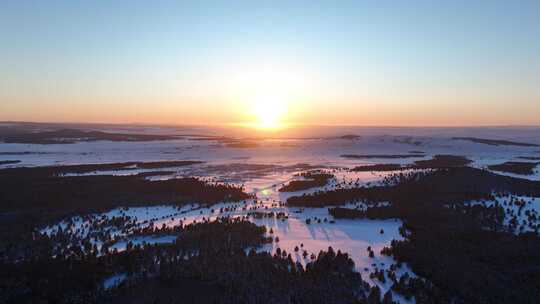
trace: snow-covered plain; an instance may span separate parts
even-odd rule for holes
[[[109,250],[124,251],[129,241],[134,245],[174,242],[174,235],[157,235],[133,236],[129,230],[120,231],[114,227],[92,226],[90,219],[110,219],[121,217],[129,218],[134,223],[133,228],[145,228],[152,224],[155,227],[172,227],[208,220],[213,220],[218,217],[246,217],[256,224],[267,227],[267,235],[275,238],[272,243],[259,249],[275,253],[278,248],[292,254],[293,258],[304,265],[310,261],[312,254],[316,255],[329,247],[349,254],[355,263],[357,269],[368,283],[378,285],[383,293],[391,287],[390,282],[382,283],[368,276],[376,269],[385,270],[396,262],[390,257],[381,255],[380,251],[392,241],[402,239],[399,229],[402,224],[400,220],[336,220],[328,214],[327,208],[308,208],[288,207],[281,203],[291,196],[335,187],[339,184],[354,182],[359,185],[378,181],[390,173],[369,174],[364,172],[355,174],[336,174],[337,178],[325,187],[299,192],[284,193],[277,191],[281,184],[296,178],[295,174],[301,172],[277,171],[281,173],[255,178],[244,183],[247,190],[257,194],[258,199],[237,203],[229,203],[225,202],[208,207],[200,206],[196,204],[179,207],[167,205],[143,207],[117,208],[106,213],[74,218],[41,230],[49,235],[58,233],[59,229],[67,230],[81,237],[91,236],[105,230],[114,238]],[[271,217],[256,218],[255,212],[268,214],[272,212],[285,214],[287,218]],[[406,264],[395,272],[399,275],[406,273],[415,276]],[[92,242],[100,249],[103,242],[96,239]],[[348,205],[352,208],[362,208],[362,203]],[[374,251],[374,257],[369,257],[368,246]],[[402,304],[407,302],[402,298]],[[311,223],[307,223],[308,218]]]
[[[194,176],[209,180],[244,185],[246,191],[256,194],[258,199],[240,203],[222,203],[209,207],[198,206],[197,202],[181,208],[169,205],[129,208],[119,208],[90,216],[92,220],[125,217],[132,221],[131,230],[120,230],[113,227],[92,227],[88,217],[77,217],[43,229],[43,233],[54,234],[60,228],[83,237],[105,230],[111,237],[111,250],[124,250],[129,242],[136,244],[174,242],[174,235],[131,236],[132,229],[148,227],[151,223],[156,227],[168,227],[216,218],[220,216],[245,217],[257,224],[267,226],[268,236],[274,237],[274,242],[261,249],[270,251],[285,250],[303,264],[309,262],[311,255],[329,247],[349,253],[365,281],[380,286],[383,293],[391,287],[389,280],[384,284],[368,277],[374,269],[388,269],[395,261],[390,257],[381,255],[379,251],[393,240],[403,238],[398,231],[402,223],[398,220],[334,220],[325,208],[293,208],[281,204],[290,196],[342,187],[377,184],[393,172],[351,172],[346,169],[361,165],[392,163],[407,164],[439,154],[465,155],[473,161],[473,166],[484,168],[489,165],[510,161],[523,156],[540,156],[540,147],[496,146],[451,139],[452,136],[472,136],[540,143],[540,133],[528,129],[492,130],[450,130],[382,129],[354,129],[341,131],[361,135],[359,139],[342,139],[325,136],[318,137],[257,140],[257,148],[232,148],[218,141],[187,138],[168,141],[142,142],[84,142],[72,144],[45,145],[0,143],[0,160],[21,160],[18,164],[4,165],[0,168],[30,166],[125,162],[132,161],[199,160],[205,163],[189,166],[147,170],[134,168],[130,170],[92,172],[87,174],[135,174],[153,171],[174,172],[147,178],[163,179],[187,176]],[[300,178],[295,175],[310,169],[321,169],[336,175],[325,187],[290,193],[284,193],[277,191],[284,183]],[[423,156],[412,158],[377,158],[355,159],[340,157],[344,154],[379,155],[409,154],[423,152]],[[254,211],[266,213],[283,213],[287,218],[269,217],[258,218],[252,215]],[[539,210],[538,201],[532,201],[519,214],[519,220],[526,210]],[[415,276],[406,264],[397,271],[398,276],[405,273]],[[124,278],[121,274],[104,283],[110,287]],[[540,174],[518,177],[540,180]],[[104,243],[96,237],[93,242],[99,247]],[[368,246],[374,250],[374,257],[369,257]],[[161,135],[175,131],[159,129]],[[157,133],[154,128],[145,131]],[[401,303],[408,302],[396,296]],[[519,212],[508,206],[515,213]]]
[[[248,148],[233,148],[218,140],[208,140],[202,137],[186,136],[177,140],[142,142],[113,142],[103,141],[48,145],[0,143],[0,160],[21,160],[18,164],[1,166],[28,166],[91,163],[105,163],[135,161],[186,160],[204,160],[210,165],[220,165],[234,163],[267,164],[283,166],[301,163],[322,166],[347,166],[375,163],[409,163],[420,158],[394,159],[347,159],[338,157],[343,154],[407,154],[412,151],[425,153],[427,158],[435,154],[466,155],[475,161],[475,165],[482,166],[499,163],[522,156],[540,156],[540,147],[502,146],[480,144],[462,140],[453,140],[452,137],[466,136],[540,144],[540,128],[475,128],[467,129],[445,128],[352,128],[329,128],[304,131],[303,137],[291,130],[287,136],[277,138],[277,134],[266,134],[267,139],[249,139],[250,142],[255,142],[258,147]],[[230,136],[231,131],[216,129],[200,129],[178,130],[177,128],[133,127],[133,132],[155,134],[182,134],[187,131],[207,135],[219,135]],[[357,139],[340,139],[335,136],[353,134],[361,136]],[[127,132],[130,127],[118,127],[118,129],[106,129],[112,132]],[[238,132],[240,137],[251,135]]]

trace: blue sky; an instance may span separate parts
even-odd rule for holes
[[[276,83],[263,89],[288,96],[289,119],[305,123],[390,124],[540,124],[540,1],[373,1],[47,1],[1,1],[0,9],[0,120],[17,120],[185,122],[232,122],[245,119],[241,109],[251,102],[244,95],[252,89],[253,83],[230,80],[250,78]],[[273,78],[253,76],[256,70],[272,70]],[[450,116],[449,111],[471,112],[458,119]],[[284,80],[291,75],[299,81]],[[335,108],[334,112],[325,111],[330,105]],[[209,108],[206,112],[194,103]],[[35,111],[42,106],[46,111]]]

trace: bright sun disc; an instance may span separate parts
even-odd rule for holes
[[[285,103],[282,98],[274,97],[262,97],[254,100],[252,106],[252,111],[255,116],[256,120],[256,127],[263,129],[275,129],[280,127],[280,121],[285,113],[286,111],[286,107]]]

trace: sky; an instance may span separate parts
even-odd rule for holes
[[[2,0],[0,4],[0,121],[89,122],[179,124],[277,124],[408,126],[540,125],[540,1],[231,1],[19,1]]]

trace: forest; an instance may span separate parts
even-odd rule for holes
[[[375,206],[362,210],[349,209],[341,207],[330,208],[329,213],[338,219],[368,218],[373,219],[401,218],[404,222],[402,232],[405,240],[392,242],[390,247],[384,249],[382,253],[391,255],[400,262],[409,264],[415,273],[428,280],[435,286],[418,292],[428,297],[418,303],[534,303],[540,296],[539,282],[540,278],[540,239],[537,232],[516,233],[515,227],[506,227],[503,223],[505,216],[505,206],[499,205],[488,206],[464,204],[470,201],[488,201],[508,194],[540,197],[540,182],[497,175],[483,170],[465,167],[402,175],[397,185],[366,188],[342,189],[289,198],[288,204],[298,206],[340,206],[352,201],[360,201],[368,205],[383,201],[392,203],[387,206]],[[538,221],[535,215],[529,223],[538,230]]]
[[[540,163],[540,162],[517,162],[511,161],[500,164],[487,166],[489,169],[495,171],[511,173],[523,175],[529,175],[534,174],[534,170]]]
[[[106,236],[94,235],[90,237],[104,241],[101,248],[91,244],[89,237],[81,238],[60,231],[52,236],[36,232],[36,228],[76,214],[83,216],[117,207],[159,204],[166,200],[180,207],[197,201],[209,206],[225,200],[240,202],[253,198],[242,187],[204,181],[194,178],[182,178],[163,181],[149,181],[140,176],[61,176],[65,169],[45,168],[0,169],[0,182],[7,186],[0,189],[2,204],[0,254],[0,303],[153,303],[374,303],[394,303],[391,292],[382,293],[378,287],[370,287],[358,272],[348,254],[331,248],[310,256],[305,267],[292,259],[291,253],[278,248],[273,255],[259,248],[280,242],[266,229],[244,219],[223,217],[170,228],[162,227],[135,228],[130,220],[122,217],[88,222],[92,225],[113,225],[121,229],[133,228],[133,235],[175,235],[173,244],[136,244],[128,242],[125,251],[111,250]],[[403,239],[394,241],[379,253],[395,258],[389,270],[379,270],[369,273],[369,278],[382,282],[391,281],[391,290],[418,303],[529,303],[540,296],[538,287],[540,258],[539,215],[528,211],[526,222],[516,221],[518,213],[508,212],[514,206],[519,214],[528,203],[517,196],[540,197],[540,182],[499,175],[484,170],[466,167],[462,158],[438,156],[429,163],[419,163],[421,167],[440,166],[444,168],[400,171],[387,176],[377,185],[348,187],[291,197],[285,202],[275,202],[293,207],[328,207],[329,220],[382,219],[400,218],[404,223],[400,230]],[[269,217],[276,220],[287,220],[288,214],[251,212],[247,215],[254,218]],[[405,263],[420,277],[396,276],[396,269]],[[468,203],[490,201],[512,195],[507,202],[491,205]],[[362,202],[367,208],[352,209],[346,206],[350,202]],[[115,277],[121,278],[117,285],[106,287],[103,282]],[[79,172],[92,172],[90,167],[69,168]],[[312,173],[306,173],[306,181],[313,182]],[[370,258],[374,255],[373,249],[368,248]],[[531,228],[534,232],[525,232],[524,227]]]
[[[266,229],[242,219],[222,218],[212,222],[206,221],[181,227],[177,232],[178,236],[175,244],[165,245],[129,246],[125,252],[101,254],[91,247],[53,256],[49,241],[45,236],[39,244],[43,253],[14,263],[4,261],[0,266],[3,270],[0,274],[0,302],[5,303],[215,303],[361,303],[367,301],[372,292],[368,285],[354,269],[354,263],[347,255],[330,247],[327,251],[322,251],[305,267],[293,261],[290,254],[280,250],[273,256],[266,252],[258,253],[253,250],[273,240],[265,236]],[[106,288],[101,283],[107,278],[120,273],[126,278],[117,286]],[[368,303],[379,303],[379,295],[375,292],[371,297],[377,296],[377,301]]]
[[[307,190],[313,188],[321,187],[325,186],[330,179],[334,178],[333,174],[317,172],[308,172],[298,175],[305,179],[299,180],[294,180],[285,185],[278,190],[281,192],[294,192],[303,190]]]
[[[34,254],[34,230],[39,227],[59,221],[73,215],[82,215],[109,210],[118,207],[160,205],[166,203],[181,206],[196,202],[200,204],[213,204],[223,201],[242,201],[252,197],[239,186],[217,183],[212,183],[195,178],[183,178],[160,181],[150,181],[144,178],[146,174],[122,176],[103,175],[83,176],[60,176],[59,172],[75,169],[80,172],[93,169],[93,165],[68,168],[58,167],[14,168],[0,170],[0,216],[0,259],[15,256],[26,256]]]

